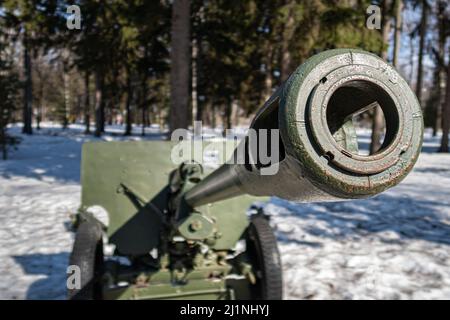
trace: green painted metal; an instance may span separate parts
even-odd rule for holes
[[[168,176],[172,167],[167,156],[170,152],[170,144],[162,142],[91,142],[83,145],[81,174],[82,192],[82,207],[101,206],[106,210],[109,216],[109,225],[106,231],[111,243],[116,245],[119,252],[125,254],[141,254],[149,251],[158,246],[159,240],[159,230],[161,226],[161,220],[153,206],[162,211],[167,201],[167,192],[165,184],[168,180]],[[132,199],[124,193],[122,184],[139,194],[142,199]],[[144,205],[151,202],[152,206]]]
[[[181,221],[178,227],[178,230],[181,236],[188,240],[202,240],[217,237],[217,228],[215,228],[215,224],[213,219],[206,216],[206,215],[198,213],[193,213]]]
[[[176,299],[209,300],[219,300],[230,299],[230,291],[224,279],[214,278],[210,278],[210,274],[220,272],[226,274],[229,272],[229,266],[219,266],[215,265],[210,267],[203,267],[197,268],[188,273],[183,284],[173,285],[173,274],[168,270],[160,270],[147,276],[141,275],[142,280],[138,284],[134,284],[127,286],[116,286],[104,289],[104,298],[110,300],[136,300],[159,299]]]
[[[86,209],[93,206],[101,206],[106,210],[109,216],[109,225],[107,229],[107,234],[110,242],[116,245],[119,252],[123,254],[140,254],[147,253],[158,246],[161,223],[160,214],[167,210],[169,173],[178,166],[171,161],[171,154],[175,143],[163,141],[139,141],[135,142],[92,142],[83,144],[81,173],[82,191],[82,208]],[[220,235],[216,240],[213,248],[222,250],[233,247],[248,225],[246,211],[257,198],[246,195],[212,205],[208,205],[195,209],[215,221],[215,227]],[[235,142],[211,141],[203,143],[205,150],[223,152],[225,148],[233,147]],[[208,174],[212,169],[206,168],[204,175]]]
[[[218,237],[212,248],[216,250],[225,250],[232,247],[236,244],[236,240],[241,238],[248,225],[248,219],[245,213],[252,204],[256,201],[264,201],[268,200],[268,197],[260,197],[256,198],[252,196],[245,195],[235,198],[209,204],[197,208],[195,209],[213,218],[218,226]]]

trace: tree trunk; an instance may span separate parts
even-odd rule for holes
[[[37,108],[36,117],[36,130],[40,130],[41,129],[40,125],[43,118],[43,83],[44,83],[41,78],[40,80],[39,89],[39,95]]]
[[[409,56],[409,60],[410,70],[408,78],[408,83],[412,89],[414,70],[413,68],[414,62],[415,53],[414,36],[412,32],[409,36],[409,45],[410,49]]]
[[[95,75],[95,84],[96,88],[95,89],[95,119],[96,127],[94,135],[99,138],[104,130],[104,113],[103,80],[103,75],[98,70]]]
[[[232,117],[233,99],[231,98],[229,98],[227,102],[226,109],[226,120],[225,129],[231,129],[232,125]]]
[[[231,126],[235,128],[236,127],[239,125],[239,106],[235,98],[232,102],[231,115]]]
[[[264,86],[263,103],[267,101],[270,97],[272,95],[273,79],[273,65],[272,67],[273,61],[273,52],[274,50],[272,42],[269,42],[265,59],[266,72],[265,73]]]
[[[7,144],[6,133],[7,119],[5,119],[4,120],[3,115],[1,115],[0,120],[0,144],[2,151],[2,156],[3,160],[7,160]]]
[[[63,74],[64,94],[64,100],[63,121],[63,130],[67,129],[69,120],[68,116],[70,113],[70,99],[71,101],[69,84],[70,82],[70,77],[67,68],[66,64],[63,69],[64,75]]]
[[[370,154],[374,154],[380,149],[381,145],[381,138],[383,126],[383,113],[380,107],[376,107],[374,110],[372,126],[371,142],[370,147]],[[382,3],[382,13],[383,11],[382,20],[382,30],[383,48],[380,54],[383,60],[387,61],[387,56],[388,54],[387,49],[389,41],[389,36],[391,28],[391,17],[389,13],[390,9],[392,3],[391,0],[384,0]]]
[[[211,126],[214,130],[217,126],[216,115],[216,109],[217,109],[216,105],[213,100],[211,107]]]
[[[203,63],[205,56],[203,42],[202,38],[198,34],[196,43],[197,47],[196,71],[196,76],[197,98],[197,111],[195,121],[204,121],[204,113],[206,110],[205,96],[201,90],[205,90],[205,85],[204,80],[207,76]],[[205,21],[204,20],[204,15],[202,7],[200,12],[201,22]],[[202,99],[199,98],[202,97]]]
[[[420,104],[422,104],[422,98],[423,76],[423,59],[425,47],[426,34],[428,15],[428,4],[426,0],[422,0],[422,10],[420,26],[420,40],[419,44],[418,65],[417,77],[416,88],[416,95]]]
[[[39,95],[37,108],[36,117],[36,130],[40,130],[41,128],[41,126],[40,125],[43,118],[43,110],[44,96],[43,98],[44,92],[44,82],[42,78],[40,77],[39,76],[40,81],[39,86]]]
[[[442,129],[443,133],[441,141],[441,145],[439,149],[439,152],[449,152],[449,140],[450,118],[450,59],[447,65],[446,84],[446,90],[445,103],[444,107],[442,111]],[[450,50],[449,52],[449,59],[450,57]]]
[[[394,67],[398,68],[398,61],[401,43],[402,22],[403,0],[396,0],[396,8],[395,29],[394,49],[393,62]]]
[[[431,113],[433,123],[432,126],[433,131],[431,136],[436,137],[438,132],[442,127],[442,109],[444,108],[445,100],[445,91],[441,86],[442,82],[445,78],[445,71],[443,75],[442,69],[445,68],[437,63],[434,71],[433,78],[433,84],[434,88],[433,89],[432,96],[429,101],[430,101],[427,107],[432,109]]]
[[[169,123],[171,132],[179,128],[187,128],[189,119],[189,81],[190,59],[190,0],[174,0],[172,10],[171,51],[170,49],[171,67],[170,81],[171,83],[171,98],[170,119]]]
[[[126,127],[124,135],[129,136],[127,135],[131,135],[132,131],[131,103],[132,99],[132,95],[131,76],[129,69],[127,72],[127,78],[126,82],[127,90],[126,88],[127,95],[125,108],[126,110]]]
[[[147,97],[148,93],[147,82],[148,78],[147,75],[144,75],[141,82],[141,99],[140,103],[142,111],[142,130],[141,135],[144,136],[145,134],[145,128],[147,123],[148,113]]]
[[[166,118],[163,111],[163,108],[158,108],[159,112],[158,116],[159,118],[159,128],[161,132],[164,130],[165,120]]]
[[[85,130],[85,134],[90,134],[90,95],[89,88],[90,76],[89,72],[86,71],[84,76],[84,91],[85,89],[84,96],[84,114]]]
[[[40,125],[41,121],[42,117],[41,119],[41,115],[39,112],[36,116],[36,130],[40,130],[41,129]],[[42,107],[38,106],[39,109]]]
[[[27,33],[26,29],[24,33],[23,43],[23,47],[24,53],[23,52],[25,81],[24,90],[24,94],[23,117],[23,127],[22,132],[25,134],[32,134],[32,64],[29,50],[30,51]]]
[[[5,128],[1,128],[0,136],[0,140],[2,151],[2,158],[3,160],[7,160],[8,155],[7,152],[7,144],[6,137]]]
[[[43,118],[44,90],[44,79],[43,79],[41,71],[39,67],[39,64],[36,64],[35,70],[38,77],[39,81],[37,96],[37,100],[36,125],[36,130],[40,130],[41,129],[40,125]]]
[[[203,102],[205,103],[201,104],[202,111],[201,116],[203,117],[199,120],[202,120],[205,126],[211,127],[212,126],[211,117],[211,107],[209,102]]]
[[[442,120],[443,122],[442,114],[445,107],[445,92],[442,85],[445,78],[445,69],[444,60],[445,54],[446,32],[446,17],[445,13],[447,2],[448,1],[442,0],[438,1],[437,8],[438,6],[437,15],[438,31],[439,35],[437,56],[436,75],[435,87],[437,96],[437,104],[435,108],[435,114],[434,118],[435,122],[433,128],[433,136],[436,136],[438,132],[442,127]]]
[[[7,147],[6,143],[2,143],[2,158],[3,160],[7,160]]]
[[[197,119],[198,115],[198,105],[197,84],[197,65],[198,49],[197,40],[194,38],[192,41],[192,86],[191,100],[192,106],[192,124],[194,131],[195,129],[196,128],[194,124]],[[194,136],[198,133],[194,132]]]
[[[155,108],[147,108],[149,107],[145,108],[145,115],[144,120],[145,118],[145,124],[144,122],[145,127],[150,127],[151,124],[156,122],[156,112]]]
[[[203,121],[203,116],[204,110],[205,108],[204,103],[198,103],[197,110],[197,114],[195,120],[198,121]]]
[[[141,117],[142,115],[142,119],[141,122],[142,120],[141,135],[144,136],[145,136],[146,116],[145,108],[142,108],[142,112]]]
[[[107,89],[104,89],[104,95],[103,93],[106,108],[104,110],[105,116],[105,120],[106,124],[111,126],[113,124],[114,112],[114,98],[111,87]],[[101,132],[105,132],[104,128],[104,124]]]
[[[290,6],[287,19],[282,36],[281,53],[281,80],[283,83],[288,78],[292,70],[292,61],[290,50],[290,44],[292,40],[294,34],[295,28],[295,21],[294,17],[293,6],[296,2],[288,1],[288,6]]]
[[[224,113],[225,113],[224,116],[225,116],[222,134],[225,138],[228,129],[231,129],[232,123],[231,119],[232,111],[232,100],[234,99],[228,98],[226,102]]]

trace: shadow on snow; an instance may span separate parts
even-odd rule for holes
[[[362,237],[387,231],[393,232],[398,236],[393,239],[379,235],[382,242],[401,242],[408,239],[417,239],[450,246],[450,224],[443,222],[444,218],[437,208],[448,206],[448,204],[434,201],[414,199],[407,197],[383,194],[371,199],[342,202],[329,202],[314,204],[298,204],[273,197],[269,203],[288,210],[280,210],[280,215],[287,215],[299,220],[321,221],[311,225],[302,227],[300,232],[321,238],[328,238],[337,240],[352,237]],[[289,233],[280,232],[279,240],[286,243],[299,242],[290,238]],[[306,245],[317,247],[321,246],[320,242],[307,243]]]
[[[66,269],[68,264],[69,256],[69,252],[61,252],[63,253],[51,254],[33,254],[17,256],[13,256],[14,260],[21,266],[26,274],[33,275],[40,275],[44,277],[35,281],[28,287],[26,298],[35,300],[38,299],[66,299]]]

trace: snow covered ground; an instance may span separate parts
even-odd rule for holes
[[[415,169],[400,185],[370,200],[320,204],[297,204],[275,198],[265,205],[276,231],[282,256],[286,299],[450,299],[450,155],[431,153],[438,147],[438,140],[427,135],[423,152]],[[82,126],[74,125],[64,132],[47,123],[41,131],[30,137],[25,137],[18,151],[11,153],[11,160],[0,162],[0,299],[65,299],[65,272],[74,236],[64,228],[69,220],[69,214],[78,208],[80,194],[79,177],[81,144],[94,137],[82,135]],[[119,135],[121,128],[109,127],[104,140],[125,139]],[[147,139],[159,139],[158,128],[148,129]],[[13,126],[12,131],[18,132],[19,128]],[[128,139],[142,139],[137,135]]]

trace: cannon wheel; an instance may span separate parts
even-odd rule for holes
[[[256,214],[251,217],[250,224],[247,230],[247,248],[249,256],[253,263],[254,272],[256,276],[256,283],[252,289],[254,299],[273,300],[282,300],[282,272],[280,255],[278,249],[276,239],[272,229],[269,224],[267,217],[262,214]]]
[[[68,289],[68,298],[72,300],[84,300],[101,299],[101,288],[98,280],[102,270],[103,260],[103,248],[101,227],[97,223],[86,220],[80,223],[77,229],[73,249],[69,261],[69,265],[74,265],[80,268],[80,275],[81,289]]]

